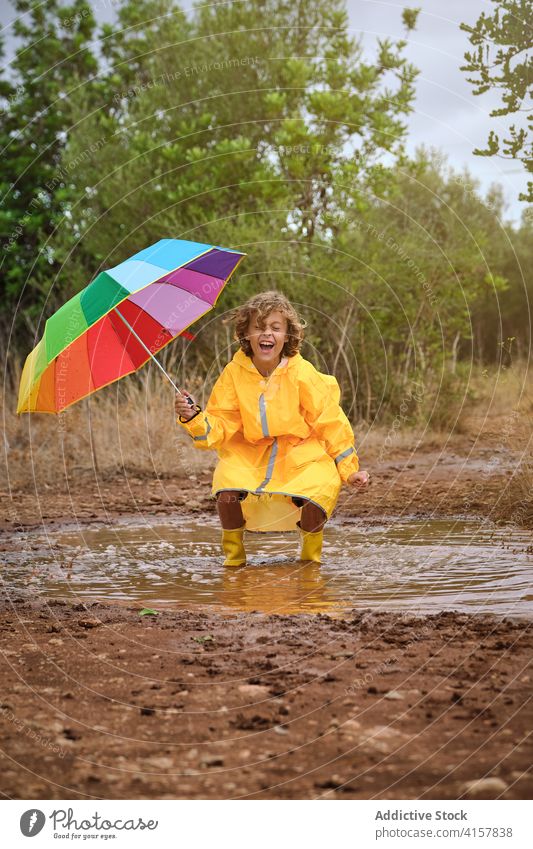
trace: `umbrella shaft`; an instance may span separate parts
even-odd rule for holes
[[[169,381],[176,391],[181,395],[182,394],[170,376],[154,355],[135,331],[133,328],[116,307],[114,310],[133,335],[153,360]]]

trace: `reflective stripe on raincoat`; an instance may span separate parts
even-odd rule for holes
[[[219,459],[213,477],[212,496],[223,490],[248,491],[248,496],[241,502],[247,529],[256,531],[295,530],[302,510],[292,502],[292,497],[308,499],[321,507],[329,520],[337,501],[341,486],[359,467],[352,428],[340,405],[340,388],[335,377],[321,373],[298,353],[290,358],[284,358],[269,378],[265,378],[242,350],[238,350],[217,380],[204,411],[182,426],[189,433],[196,449],[216,449]]]

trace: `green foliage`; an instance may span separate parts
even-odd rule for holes
[[[88,138],[106,138],[98,157],[98,179],[90,162],[77,173],[78,186],[93,185],[97,191],[86,207],[92,207],[92,223],[84,238],[85,246],[101,261],[119,244],[122,251],[138,242],[138,232],[128,224],[135,218],[142,221],[145,239],[157,238],[160,232],[194,234],[194,238],[221,241],[220,232],[238,233],[237,216],[263,214],[266,209],[276,210],[273,225],[288,236],[311,240],[320,229],[325,211],[339,202],[332,192],[337,178],[351,161],[351,176],[363,175],[384,152],[401,153],[405,129],[400,117],[408,112],[414,93],[415,69],[408,65],[398,44],[381,44],[375,64],[361,62],[361,47],[348,35],[348,19],[341,1],[291,4],[275,0],[258,4],[200,4],[189,20],[170,2],[123,3],[116,28],[106,28],[105,55],[112,64],[107,81],[112,93],[114,128],[102,129],[102,113],[90,115],[71,136],[66,154],[78,159]],[[127,83],[118,88],[113,80],[127,68]],[[384,79],[396,79],[396,86],[384,88]],[[152,20],[151,27],[141,28],[141,20]],[[124,244],[123,231],[131,234]]]
[[[533,56],[531,50],[533,42],[533,5],[530,0],[491,0],[495,7],[493,14],[482,13],[474,26],[461,23],[461,29],[468,33],[470,42],[475,49],[465,54],[466,64],[460,69],[475,75],[467,78],[474,87],[474,95],[480,95],[495,88],[501,90],[502,104],[489,113],[494,117],[526,112],[527,128],[509,125],[508,136],[500,141],[500,137],[494,130],[490,131],[486,149],[476,149],[474,153],[481,156],[500,156],[521,161],[529,174],[533,174],[533,110],[530,103],[533,98]],[[533,180],[527,183],[527,192],[519,194],[519,199],[533,203]]]
[[[346,398],[356,397],[357,414],[366,418],[395,412],[416,381],[431,386],[434,374],[449,370],[451,386],[461,358],[499,358],[498,344],[503,329],[485,325],[488,316],[502,315],[502,307],[511,293],[522,310],[522,320],[516,320],[512,329],[525,352],[529,343],[527,296],[520,282],[520,267],[512,261],[512,244],[502,223],[503,199],[500,191],[493,188],[485,199],[480,197],[477,185],[468,172],[458,173],[448,168],[435,152],[420,149],[412,160],[383,180],[382,188],[362,209],[348,201],[344,212],[331,219],[331,248],[326,255],[313,255],[312,266],[318,275],[322,263],[326,275],[339,284],[334,304],[322,295],[325,315],[336,319],[330,326],[331,341],[321,340],[321,351],[330,351],[328,362],[341,381]],[[341,331],[347,320],[347,348],[337,357]]]
[[[249,255],[215,310],[194,325],[195,343],[175,342],[162,356],[183,375],[202,374],[208,386],[231,355],[231,334],[219,321],[224,312],[258,291],[276,287],[287,294],[308,322],[302,353],[320,369],[337,375],[350,417],[391,417],[402,408],[413,422],[427,409],[412,388],[423,387],[425,400],[439,388],[434,375],[446,373],[445,406],[452,406],[461,357],[501,358],[501,340],[514,335],[519,351],[528,350],[527,290],[512,248],[531,265],[531,219],[516,234],[501,224],[504,209],[501,192],[496,186],[483,199],[469,174],[451,172],[435,152],[421,150],[410,160],[405,153],[406,117],[413,108],[417,70],[406,60],[406,40],[378,39],[371,59],[352,36],[342,0],[263,0],[253,3],[200,3],[187,15],[173,0],[121,0],[116,21],[101,28],[100,55],[94,49],[95,23],[89,8],[78,0],[65,7],[57,0],[40,5],[17,1],[19,46],[12,81],[0,80],[4,156],[0,168],[4,199],[0,229],[5,246],[3,320],[10,321],[17,302],[33,334],[40,313],[49,314],[105,268],[165,236],[243,248]],[[415,26],[419,9],[405,9],[402,16],[407,37]],[[34,339],[19,331],[16,341],[26,354]],[[28,48],[36,40],[43,45],[38,57]]]
[[[500,273],[488,274],[485,288],[478,298],[474,306],[472,320],[472,331],[474,339],[474,347],[480,360],[484,362],[500,362],[507,366],[514,357],[529,359],[531,347],[531,304],[533,300],[533,279],[529,271],[533,266],[533,217],[524,215],[520,226],[513,232],[505,231],[490,241],[490,260],[492,268]],[[513,346],[508,348],[505,341],[513,337]],[[507,281],[507,285],[501,285],[501,277]]]
[[[402,20],[407,31],[413,31],[416,27],[418,16],[422,8],[418,7],[413,9],[405,8],[402,13]]]
[[[33,4],[24,0],[15,0],[14,9],[19,16],[14,25],[15,34],[20,41],[12,66],[13,83],[3,82],[0,91],[2,98],[0,137],[2,152],[0,159],[0,187],[3,201],[0,213],[0,236],[4,251],[3,267],[4,307],[10,314],[18,303],[28,318],[38,315],[58,267],[53,245],[55,231],[63,220],[69,197],[68,187],[61,175],[62,159],[72,118],[72,104],[86,80],[94,75],[99,66],[89,47],[96,24],[91,10],[83,0],[76,0],[66,7],[56,0],[50,0],[45,4]],[[92,89],[95,96],[99,87],[96,82]]]

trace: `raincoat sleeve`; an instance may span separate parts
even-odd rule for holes
[[[192,438],[194,447],[201,449],[218,449],[236,433],[243,428],[238,398],[232,378],[226,366],[217,380],[213,388],[205,409],[199,413],[187,422],[177,421]]]
[[[300,402],[304,418],[324,445],[327,452],[335,462],[342,481],[346,483],[351,474],[359,471],[359,461],[354,444],[354,434],[349,421],[340,405],[340,388],[334,376],[322,374],[312,367],[300,384]]]

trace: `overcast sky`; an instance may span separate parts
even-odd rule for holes
[[[437,147],[447,155],[451,164],[459,169],[466,165],[474,176],[480,180],[485,190],[493,182],[499,182],[503,187],[509,205],[506,216],[517,221],[525,205],[517,200],[518,193],[526,188],[526,174],[520,163],[493,157],[474,156],[472,152],[475,147],[485,148],[489,129],[506,127],[512,120],[491,118],[488,113],[501,102],[495,91],[474,97],[465,73],[459,69],[464,62],[464,53],[471,48],[467,34],[459,29],[460,22],[474,24],[481,12],[493,10],[495,5],[487,0],[410,0],[403,2],[396,0],[348,0],[347,4],[354,33],[362,37],[367,50],[371,52],[377,37],[391,36],[398,37],[402,34],[401,13],[404,6],[421,8],[416,31],[410,34],[407,52],[409,60],[421,70],[416,85],[417,93],[414,111],[409,120],[409,149],[413,150],[422,143]]]
[[[498,158],[473,156],[474,147],[485,147],[489,130],[507,125],[510,120],[489,118],[489,111],[501,102],[495,91],[473,97],[472,89],[460,67],[464,61],[464,52],[471,48],[466,34],[459,29],[460,22],[475,23],[481,11],[495,8],[489,0],[347,0],[352,32],[362,39],[366,51],[373,54],[377,37],[402,37],[401,11],[405,6],[422,8],[416,31],[411,34],[406,52],[409,60],[420,69],[414,113],[409,118],[409,148],[412,152],[421,143],[439,148],[447,155],[451,164],[459,169],[466,165],[474,176],[480,180],[484,191],[493,182],[499,182],[503,187],[508,206],[506,217],[518,221],[524,205],[517,200],[518,193],[525,190],[526,176],[519,163]],[[117,0],[90,0],[99,20],[111,20]],[[0,0],[1,23],[8,41],[13,12],[8,0]],[[190,8],[191,0],[181,3],[183,8]]]

